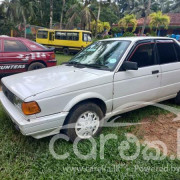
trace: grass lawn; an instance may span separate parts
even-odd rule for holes
[[[99,152],[98,150],[96,161],[95,159],[88,160],[81,160],[74,154],[71,143],[64,141],[57,141],[55,145],[55,150],[57,154],[62,154],[69,152],[70,156],[65,160],[55,160],[49,151],[49,142],[51,137],[44,138],[39,140],[24,136],[15,129],[10,119],[0,105],[0,179],[41,179],[93,179],[91,180],[100,179],[160,179],[180,179],[180,172],[171,170],[167,171],[159,170],[156,171],[155,168],[163,168],[168,167],[180,168],[180,160],[172,160],[168,157],[161,161],[159,160],[144,160],[142,153],[141,153],[136,160],[131,161],[125,160],[120,156],[118,148],[122,141],[126,140],[125,133],[133,131],[134,127],[103,128],[102,134],[106,135],[112,133],[118,136],[118,140],[109,140],[105,146],[105,159],[101,160],[99,156]],[[145,108],[124,114],[118,121],[121,122],[140,122],[144,118],[153,115],[157,116],[158,114],[167,113],[163,110],[155,107],[150,106]],[[91,144],[87,141],[84,141],[79,144],[79,150],[83,155],[89,152],[91,148]],[[132,143],[129,149],[126,150],[125,155],[133,155],[136,151],[136,146]],[[58,63],[66,61],[70,58],[69,56],[57,55]],[[100,146],[100,137],[96,138],[97,148],[99,150]],[[174,104],[170,101],[167,105],[174,106]],[[143,151],[145,147],[141,145],[141,152]],[[154,150],[149,150],[148,153],[154,153]],[[151,166],[155,170],[148,170]],[[93,172],[87,168],[94,168]],[[142,168],[148,168],[142,172]]]
[[[73,57],[73,55],[65,56],[67,55],[59,54],[60,53],[56,54],[56,57],[58,65],[60,65],[60,64],[69,60]]]

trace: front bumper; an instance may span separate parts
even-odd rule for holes
[[[14,124],[16,125],[23,135],[30,136],[31,136],[37,139],[48,136],[56,134],[58,134],[61,128],[68,113],[68,112],[57,113],[52,115],[45,116],[33,119],[28,119],[28,116],[24,116],[6,97],[3,93],[4,92],[0,92],[0,99],[2,104],[4,108],[11,118]]]

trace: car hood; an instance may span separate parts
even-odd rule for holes
[[[61,66],[52,67],[39,70],[32,71],[18,74],[6,77],[2,79],[2,83],[11,91],[17,96],[23,100],[31,96],[33,96],[46,91],[56,88],[62,88],[67,87],[78,84],[81,82],[90,81],[94,79],[98,76],[104,71],[92,69],[84,68],[76,68],[72,66],[61,65]]]

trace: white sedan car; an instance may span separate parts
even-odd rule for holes
[[[32,71],[19,74],[3,78],[2,83],[1,102],[7,112],[16,126],[24,135],[31,136],[38,139],[44,137],[56,134],[64,127],[65,132],[69,137],[72,142],[77,137],[84,139],[97,135],[100,131],[103,125],[101,119],[106,120],[117,114],[127,112],[144,106],[146,105],[138,102],[158,102],[176,97],[176,102],[180,103],[180,47],[177,41],[169,38],[139,37],[133,38],[117,38],[104,40],[93,43],[74,57],[68,62],[62,65],[45,69]]]

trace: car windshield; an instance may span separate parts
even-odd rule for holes
[[[119,41],[115,40],[117,41],[98,41],[92,44],[79,53],[68,62],[68,64],[81,65],[81,67],[83,66],[93,68],[102,69],[113,70],[116,66],[120,59],[123,55],[130,43],[130,41]]]

